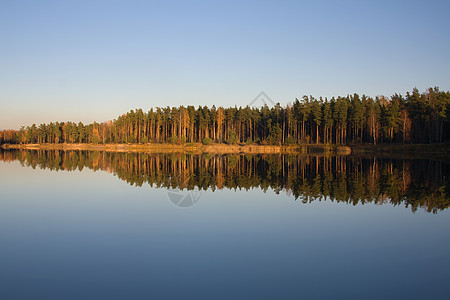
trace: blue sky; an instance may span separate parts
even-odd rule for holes
[[[284,105],[303,95],[324,96],[336,96],[356,92],[374,96],[381,94],[389,96],[396,92],[405,93],[416,87],[423,90],[431,86],[438,86],[443,90],[450,90],[450,40],[449,1],[163,1],[0,1],[0,129],[17,129],[22,125],[55,121],[106,121],[135,108],[147,109],[157,106],[199,105],[246,106],[263,90],[273,100]]]

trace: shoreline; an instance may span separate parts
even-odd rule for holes
[[[435,144],[380,144],[376,145],[368,144],[358,144],[350,145],[353,154],[371,153],[400,153],[423,154],[446,154],[450,155],[450,143],[437,143]]]
[[[3,144],[0,148],[7,149],[46,150],[81,150],[96,151],[119,152],[141,152],[160,153],[183,152],[202,153],[225,154],[237,154],[239,153],[248,154],[323,154],[332,153],[342,155],[349,155],[352,151],[349,146],[342,146],[318,144],[298,145],[284,145],[280,146],[274,145],[251,145],[237,144],[233,145],[225,144],[215,144],[205,145],[198,143],[190,143],[181,145],[175,144],[161,144],[157,143],[139,144],[71,144],[67,143],[57,144],[46,143],[44,144]]]
[[[200,143],[174,144],[159,143],[137,144],[82,144],[78,143],[74,144],[66,143],[57,144],[51,143],[45,143],[43,144],[2,144],[0,148],[5,149],[46,150],[68,150],[91,151],[122,152],[165,153],[178,153],[182,152],[199,154],[203,153],[220,154],[302,154],[325,155],[347,155],[387,157],[429,157],[441,159],[450,160],[450,143],[436,144],[381,144],[377,145],[365,144],[341,145],[313,144],[287,145],[280,145],[236,144],[232,145],[228,144],[216,144],[204,145]]]

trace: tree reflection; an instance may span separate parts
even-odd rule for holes
[[[401,205],[411,208],[414,213],[418,208],[423,208],[428,212],[436,213],[449,207],[450,201],[449,164],[440,161],[426,160],[366,158],[349,156],[264,155],[220,155],[176,153],[167,154],[118,152],[78,151],[13,150],[0,152],[0,159],[4,161],[18,160],[22,165],[34,168],[38,167],[58,171],[63,170],[68,171],[81,170],[86,167],[93,170],[102,170],[113,174],[132,185],[139,186],[146,184],[160,188],[213,190],[222,188],[245,190],[260,188],[264,190],[272,189],[277,193],[284,191],[305,203],[326,200],[346,203],[355,205],[367,203]]]

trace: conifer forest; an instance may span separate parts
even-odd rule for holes
[[[73,122],[56,122],[23,126],[18,130],[5,130],[0,133],[0,143],[23,144],[46,143],[92,143],[97,144],[120,143],[202,143],[206,144],[213,143],[253,143],[274,145],[303,143],[307,144],[406,143],[442,143],[450,140],[450,91],[442,91],[436,86],[421,93],[416,88],[404,95],[396,94],[390,97],[378,96],[374,98],[364,95],[353,94],[344,97],[318,98],[311,96],[304,96],[283,107],[278,103],[271,107],[266,105],[261,107],[239,106],[225,108],[213,106],[209,107],[205,106],[155,107],[146,112],[141,109],[132,110],[111,121],[88,124]]]

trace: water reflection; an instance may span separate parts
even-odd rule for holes
[[[272,189],[277,193],[284,191],[295,199],[299,199],[305,203],[326,200],[348,203],[354,205],[368,203],[402,205],[410,207],[413,212],[422,207],[428,212],[436,213],[449,207],[450,203],[450,183],[448,177],[450,170],[449,164],[440,161],[426,160],[368,158],[348,156],[256,155],[201,155],[180,153],[162,154],[80,151],[9,150],[0,152],[0,159],[4,161],[18,160],[24,166],[54,170],[81,170],[86,167],[95,170],[102,170],[113,174],[132,185],[139,186],[149,184],[153,187],[192,191],[223,188],[248,190],[253,188]]]

